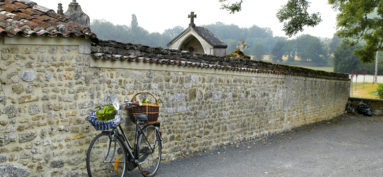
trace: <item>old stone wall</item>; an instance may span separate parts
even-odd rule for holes
[[[0,172],[11,174],[39,176],[86,176],[85,154],[91,140],[98,132],[86,121],[86,117],[95,106],[104,103],[107,96],[116,96],[121,102],[139,91],[148,91],[154,93],[162,101],[160,117],[163,140],[163,157],[165,161],[200,153],[228,144],[251,140],[322,120],[330,119],[343,113],[349,96],[349,80],[334,78],[313,78],[295,75],[223,70],[199,67],[189,67],[151,63],[96,59],[91,56],[88,43],[80,40],[58,39],[2,39],[0,47],[0,168]],[[129,129],[129,121],[125,121],[124,126]]]

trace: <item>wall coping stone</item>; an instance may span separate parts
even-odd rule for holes
[[[235,58],[221,57],[203,54],[192,54],[188,52],[182,52],[178,50],[165,49],[158,47],[151,47],[138,44],[124,43],[108,40],[100,40],[96,41],[92,41],[91,50],[92,56],[96,59],[115,61],[117,60],[131,62],[137,62],[152,63],[164,65],[176,65],[184,67],[194,67],[233,71],[260,73],[265,73],[285,75],[309,77],[312,78],[318,78],[332,80],[341,80],[348,81],[350,80],[348,74],[313,70],[305,68],[278,64],[274,64],[266,62]]]

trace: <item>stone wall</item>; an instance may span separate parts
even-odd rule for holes
[[[149,91],[158,96],[162,102],[160,118],[162,122],[163,142],[163,157],[165,161],[192,155],[211,150],[224,145],[255,139],[319,121],[330,119],[343,113],[349,94],[349,81],[333,74],[324,74],[316,78],[293,74],[280,74],[281,70],[273,73],[268,65],[268,73],[254,72],[247,70],[231,70],[203,67],[190,67],[157,63],[146,63],[140,60],[133,62],[122,60],[103,60],[93,58],[90,54],[90,45],[87,41],[64,39],[43,39],[7,38],[0,41],[0,82],[0,173],[39,176],[85,176],[85,153],[91,140],[98,132],[86,121],[86,117],[95,106],[104,103],[107,96],[116,96],[121,102],[139,91]],[[131,131],[129,121],[125,121],[124,126]],[[139,50],[130,49],[138,54]]]
[[[96,132],[90,128],[89,124],[85,121],[85,117],[94,104],[95,95],[89,94],[90,77],[87,77],[90,60],[88,42],[66,39],[18,38],[6,38],[0,40],[0,84],[0,176],[22,176],[26,175],[39,176],[68,176],[84,174],[85,150],[90,140],[89,133],[95,134]]]

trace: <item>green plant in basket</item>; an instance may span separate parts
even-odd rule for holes
[[[140,101],[139,102],[140,106],[142,104],[149,104],[158,105],[158,103],[157,102],[153,102],[150,100],[146,98],[144,98]]]
[[[97,110],[96,115],[97,115],[97,119],[101,121],[106,121],[114,119],[115,116],[117,112],[116,108],[112,105],[109,105],[105,106],[101,109]]]

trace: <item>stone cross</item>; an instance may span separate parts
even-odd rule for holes
[[[247,43],[246,45],[244,40],[240,40],[240,43],[236,45],[236,48],[240,50],[241,52],[245,52],[243,51],[249,47]]]
[[[63,8],[61,3],[58,3],[58,7],[57,14],[64,15]]]
[[[190,12],[192,13],[189,15],[188,14],[188,18],[190,18],[190,22],[189,26],[195,27],[194,20],[194,18],[198,18],[197,17],[196,13],[195,15],[194,12]]]

